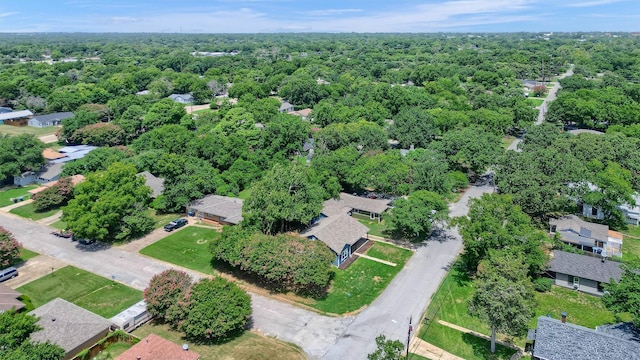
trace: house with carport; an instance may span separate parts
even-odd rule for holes
[[[618,232],[610,230],[607,225],[593,223],[585,221],[574,215],[568,215],[555,219],[549,219],[550,232],[559,234],[560,240],[568,244],[576,247],[586,252],[592,252],[607,257],[615,256],[622,257],[622,252],[623,236]]]
[[[555,285],[587,293],[592,295],[601,296],[604,294],[604,285],[609,284],[611,280],[619,281],[622,277],[623,271],[620,263],[603,258],[578,254],[556,250],[552,253],[552,258],[549,263],[548,273],[554,280]]]

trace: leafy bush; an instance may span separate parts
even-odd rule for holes
[[[210,245],[210,249],[216,259],[221,260],[239,269],[255,274],[263,280],[281,290],[288,290],[316,295],[320,295],[324,293],[332,275],[331,263],[335,257],[324,243],[317,241],[312,241],[297,236],[282,234],[275,236],[264,235],[260,233],[250,233],[237,228],[226,228],[221,238]]]
[[[0,226],[0,267],[3,268],[13,265],[20,256],[20,251],[22,248],[22,244],[16,240],[13,236],[14,235],[4,228],[5,227]]]
[[[147,309],[152,315],[161,320],[168,321],[167,313],[171,307],[175,305],[184,295],[184,294],[191,285],[192,279],[187,273],[178,270],[170,269],[153,276],[148,286],[144,291],[144,298],[147,304]]]
[[[73,197],[73,184],[70,177],[61,177],[56,184],[38,193],[33,196],[35,211],[42,212],[62,206],[66,205],[69,200]]]
[[[549,278],[538,278],[534,280],[534,287],[536,291],[541,292],[547,292],[551,290],[553,282],[553,280]]]

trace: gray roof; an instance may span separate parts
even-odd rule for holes
[[[6,107],[0,107],[0,114],[6,113],[13,112],[13,109]]]
[[[0,121],[9,120],[20,119],[33,116],[32,112],[28,110],[24,110],[20,111],[16,111],[4,113],[0,113]]]
[[[63,169],[63,163],[56,163],[50,162],[50,163],[46,165],[40,173],[38,173],[38,177],[46,180],[50,180],[53,179],[61,174]]]
[[[0,284],[0,311],[17,310],[24,308],[25,304],[17,299],[22,294],[5,285]]]
[[[294,106],[288,102],[286,101],[284,101],[281,105],[279,109],[281,111],[285,111],[294,108]]]
[[[146,171],[136,174],[145,178],[145,184],[152,189],[152,197],[155,198],[159,196],[163,192],[164,188],[164,184],[165,178],[159,178],[148,172]]]
[[[573,236],[577,236],[600,240],[606,242],[608,238],[608,233],[609,227],[606,225],[597,224],[585,221],[574,215],[569,215],[556,219],[550,219],[549,223],[556,226],[556,231],[560,233],[566,233]]]
[[[43,329],[31,334],[31,340],[38,342],[43,342],[50,341],[60,346],[67,352],[71,351],[84,343],[93,337],[109,328],[113,324],[108,320],[91,312],[60,298],[57,298],[37,308],[29,313],[40,318],[37,324],[43,328]]]
[[[640,359],[640,343],[625,340],[588,328],[568,323],[564,324],[558,320],[547,317],[539,317],[536,333],[536,338],[533,351],[533,356],[540,359],[549,360],[587,359],[592,360],[627,360]]]
[[[332,250],[338,255],[346,244],[352,245],[360,239],[367,235],[369,228],[359,222],[355,219],[345,213],[340,214],[335,214],[321,219],[302,233],[300,235],[304,237],[314,237],[326,244]]]
[[[194,99],[192,95],[190,94],[172,94],[167,97],[173,100],[176,100],[177,98],[181,98],[186,101],[191,102],[193,102]]]
[[[337,201],[343,206],[347,206],[353,209],[360,210],[372,213],[380,214],[387,210],[391,201],[387,199],[371,199],[363,197],[356,196],[345,193],[340,193],[340,200]]]
[[[624,323],[609,324],[596,327],[596,331],[604,333],[613,336],[617,338],[626,340],[631,341],[640,342],[640,330],[630,322],[622,322]]]
[[[315,140],[312,138],[308,138],[303,144],[302,152],[306,152],[314,148],[314,146]]]
[[[209,195],[204,198],[192,201],[188,207],[194,210],[221,217],[223,221],[233,224],[238,224],[242,219],[242,214],[243,200],[238,198],[229,197],[217,195]]]
[[[553,256],[549,264],[549,270],[554,272],[566,274],[605,283],[609,283],[611,278],[619,281],[623,272],[620,267],[620,263],[608,260],[603,263],[600,258],[555,250]]]
[[[39,115],[35,116],[32,120],[35,120],[41,123],[46,123],[52,121],[60,121],[64,119],[74,117],[75,115],[71,112],[60,112],[58,113],[53,113],[45,115]]]

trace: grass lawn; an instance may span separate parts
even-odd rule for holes
[[[62,230],[66,229],[67,225],[65,221],[59,220],[51,224],[49,225],[54,228]]]
[[[105,348],[99,355],[94,358],[97,360],[101,360],[114,359],[120,355],[133,346],[129,344],[121,342],[117,342],[110,345]]]
[[[157,214],[156,210],[150,209],[149,214],[154,221],[154,228],[160,228],[167,224],[173,220],[179,218],[184,217],[184,214]]]
[[[23,248],[22,248],[20,252],[20,257],[16,260],[15,264],[19,264],[39,255],[39,254],[33,251]]]
[[[372,220],[366,215],[357,214],[353,213],[352,217],[359,221],[362,224],[366,226],[370,229],[369,234],[385,238],[390,238],[391,234],[388,231],[387,224],[383,218],[379,223],[377,219]]]
[[[501,359],[509,359],[517,351],[496,343],[496,354],[490,353],[490,341],[452,329],[434,321],[421,328],[419,336],[422,339],[432,344],[453,354],[468,360]]]
[[[407,360],[429,360],[429,359],[418,354],[412,353],[410,352]]]
[[[505,149],[507,149],[515,139],[515,137],[510,135],[508,135],[502,138],[502,147]]]
[[[412,254],[411,251],[391,245],[382,243],[376,243],[367,251],[368,255],[396,263],[394,267],[364,258],[359,258],[345,270],[336,269],[334,278],[327,296],[323,299],[306,302],[309,306],[328,313],[341,314],[356,310],[371,303],[386,287],[397,273],[401,270]]]
[[[152,333],[167,339],[179,345],[189,343],[189,349],[199,354],[202,360],[223,359],[259,360],[263,359],[302,360],[306,358],[304,354],[300,349],[293,345],[279,341],[273,338],[264,337],[252,332],[246,331],[240,336],[224,343],[212,345],[198,344],[187,341],[182,337],[182,333],[171,330],[167,325],[150,322],[135,330],[132,334],[140,338],[143,338]]]
[[[19,127],[6,125],[2,124],[0,127],[0,134],[8,134],[13,136],[21,134],[32,134],[38,137],[40,136],[53,134],[60,128],[54,126],[42,128],[38,128],[29,126]]]
[[[218,238],[221,234],[212,229],[191,226],[179,230],[159,241],[142,249],[139,253],[152,257],[207,274],[213,273],[211,264],[212,256],[208,249],[210,241]]]
[[[12,198],[17,198],[23,195],[25,199],[28,198],[29,193],[27,192],[38,187],[35,185],[29,185],[27,186],[14,188],[0,192],[0,207],[4,207],[13,204]]]
[[[247,200],[250,195],[251,195],[252,191],[252,189],[250,188],[246,188],[239,193],[238,197],[243,200]]]
[[[541,98],[537,98],[533,97],[535,98],[527,98],[527,100],[532,106],[537,107],[541,105],[544,101],[545,100]]]
[[[17,290],[30,298],[34,306],[38,307],[58,297],[66,300],[106,318],[112,317],[142,299],[142,292],[124,285],[71,266],[67,266],[18,288]]]
[[[36,212],[35,208],[33,203],[29,203],[14,209],[10,210],[10,213],[26,218],[33,220],[38,220],[46,218],[54,215],[61,210],[59,209],[53,209],[48,211],[42,212]]]

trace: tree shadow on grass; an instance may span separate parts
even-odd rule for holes
[[[490,341],[478,337],[471,334],[466,333],[462,335],[463,342],[471,346],[473,350],[474,355],[480,359],[495,360],[510,359],[511,356],[516,353],[516,350],[508,348],[499,344],[496,344],[496,352],[492,354],[490,350]]]
[[[473,278],[468,272],[462,261],[458,260],[452,266],[455,271],[450,272],[452,278],[454,279],[457,285],[463,287],[468,285],[473,282]]]

